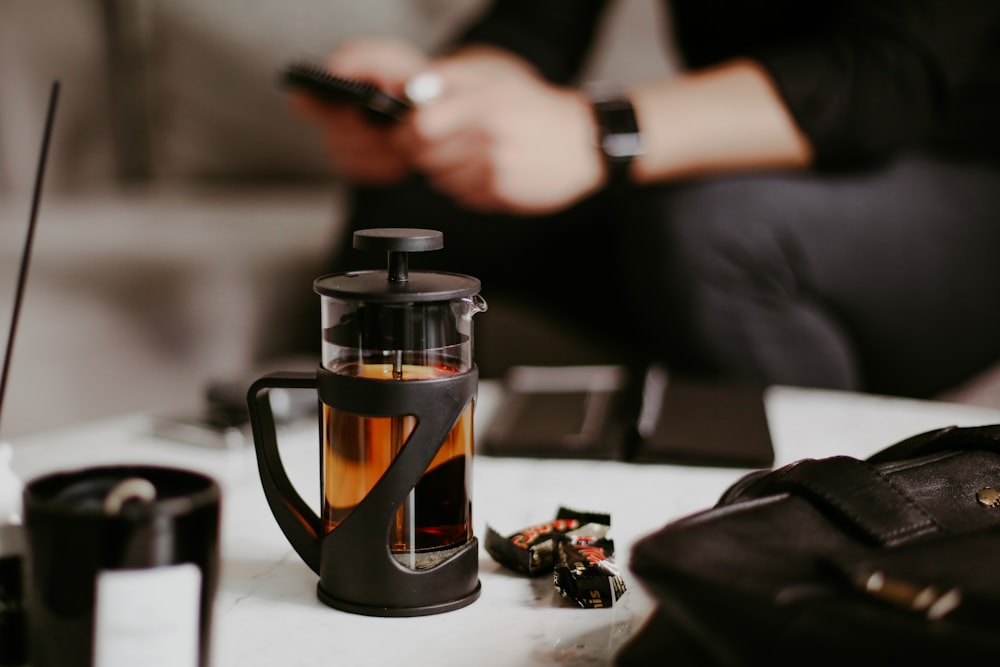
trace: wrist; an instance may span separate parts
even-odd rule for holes
[[[608,176],[607,168],[596,143],[597,130],[595,118],[589,97],[578,89],[563,89],[562,96],[565,101],[563,111],[557,112],[556,121],[561,128],[572,129],[568,134],[564,132],[564,136],[572,139],[572,143],[563,143],[566,148],[564,174],[571,178],[576,198],[588,197],[597,193],[606,187]]]

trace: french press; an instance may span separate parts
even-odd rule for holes
[[[443,248],[442,232],[418,229],[369,229],[354,233],[354,248],[387,252],[388,270],[356,271],[320,277],[313,283],[322,307],[321,365],[315,373],[278,373],[262,377],[250,387],[248,401],[261,480],[268,503],[282,531],[305,562],[319,575],[318,596],[325,604],[347,611],[378,616],[418,616],[454,610],[479,598],[478,543],[473,534],[471,511],[471,467],[473,452],[473,413],[479,375],[473,360],[473,315],[486,309],[477,278],[454,273],[408,270],[409,253]],[[271,388],[316,388],[320,407],[321,510],[318,516],[293,488],[281,463],[268,393]]]

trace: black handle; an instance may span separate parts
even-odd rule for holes
[[[306,564],[318,574],[320,567],[320,540],[322,536],[321,520],[316,513],[301,497],[290,481],[283,465],[278,448],[276,429],[269,400],[269,390],[274,388],[317,389],[316,373],[288,372],[278,372],[260,378],[251,385],[247,399],[261,482],[269,507],[283,533]]]

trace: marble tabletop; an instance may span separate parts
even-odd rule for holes
[[[555,593],[550,576],[528,579],[500,567],[481,549],[480,560],[481,598],[468,607],[440,615],[412,618],[376,618],[349,614],[325,606],[315,598],[317,578],[288,545],[268,509],[260,485],[252,448],[218,450],[185,445],[153,437],[147,415],[130,416],[15,439],[14,470],[25,479],[53,470],[101,464],[142,462],[185,467],[212,474],[223,488],[222,577],[216,600],[212,650],[214,667],[340,665],[385,667],[394,664],[449,666],[474,664],[492,666],[611,665],[616,651],[638,631],[653,607],[636,578],[626,572],[627,594],[611,609],[587,610],[572,607]],[[586,461],[505,459],[478,455],[474,465],[474,517],[476,534],[483,537],[487,523],[503,535],[551,518],[559,506],[610,513],[619,562],[626,566],[632,543],[671,520],[712,505],[727,486],[747,471],[737,469]],[[766,391],[765,402],[778,466],[800,458],[839,455],[864,457],[904,437],[946,425],[977,425],[1000,422],[1000,411],[961,404],[921,401],[832,391],[774,387]],[[288,429],[281,436],[282,455],[290,477],[305,498],[319,498],[315,426]],[[485,382],[481,388],[477,429],[488,423],[500,389]]]

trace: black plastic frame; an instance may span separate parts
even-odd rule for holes
[[[317,591],[319,599],[330,606],[355,613],[376,616],[418,616],[446,612],[469,605],[479,597],[481,587],[478,578],[478,541],[473,538],[444,561],[427,569],[412,570],[399,563],[390,552],[388,535],[397,511],[433,459],[467,405],[475,398],[478,385],[478,370],[441,378],[396,382],[339,375],[320,367],[316,373],[277,373],[260,378],[249,389],[248,402],[261,481],[269,505],[281,529],[301,558],[320,576]],[[344,412],[373,417],[415,415],[418,423],[407,442],[376,485],[335,530],[324,536],[320,518],[299,495],[287,476],[278,451],[276,430],[267,395],[271,388],[314,388],[321,402]]]

